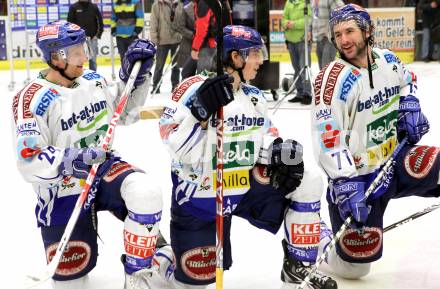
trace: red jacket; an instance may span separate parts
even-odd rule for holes
[[[195,33],[193,37],[192,48],[193,50],[198,51],[203,47],[216,48],[216,41],[211,29],[216,29],[216,21],[213,12],[203,0],[199,0],[194,2],[195,28]]]

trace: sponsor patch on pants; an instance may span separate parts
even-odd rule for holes
[[[365,227],[362,233],[358,230],[349,228],[344,232],[339,241],[340,246],[344,252],[344,253],[353,258],[359,258],[359,259],[371,257],[375,255],[380,250],[382,243],[382,230],[378,228],[372,227]]]
[[[408,151],[405,157],[404,162],[405,169],[408,174],[413,177],[419,179],[425,178],[430,172],[440,150],[440,148],[436,147],[424,146],[415,146]]]
[[[69,241],[63,254],[60,261],[56,271],[56,274],[63,276],[69,276],[74,275],[80,272],[88,265],[91,255],[91,250],[90,246],[86,243],[81,241]],[[56,253],[57,247],[59,243],[55,243],[46,248],[46,258],[49,263]]]
[[[181,266],[184,273],[191,278],[197,280],[210,280],[215,278],[216,262],[216,248],[213,246],[209,246],[207,247],[198,247],[185,252],[181,258]]]

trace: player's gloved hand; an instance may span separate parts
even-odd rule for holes
[[[143,61],[136,79],[134,85],[137,86],[141,85],[146,79],[146,75],[149,73],[154,62],[154,57],[156,53],[156,48],[153,42],[146,39],[136,39],[131,43],[126,52],[123,58],[121,67],[119,72],[119,76],[122,81],[126,83],[127,82],[134,65],[138,61]]]
[[[111,36],[116,36],[116,27],[112,27],[114,28],[111,28]]]
[[[397,128],[399,141],[403,139],[406,135],[408,139],[408,143],[415,144],[422,138],[422,136],[428,132],[430,127],[429,122],[426,117],[421,111],[419,100],[415,96],[409,95],[404,97],[400,97],[399,113],[398,114]]]
[[[90,170],[90,168],[93,164],[97,163],[101,164],[108,159],[113,156],[113,152],[108,152],[99,147],[97,148],[92,147],[90,148],[84,148],[80,149],[72,148],[66,148],[64,154],[62,161],[59,167],[59,173],[65,176],[72,176],[79,179],[86,179]]]
[[[231,102],[234,99],[232,85],[234,78],[226,74],[224,75],[206,79],[202,85],[197,90],[190,107],[191,112],[194,117],[199,121],[204,121],[208,120],[211,115],[216,112],[219,108],[224,106]]]
[[[367,219],[371,209],[371,206],[366,205],[365,188],[365,182],[357,181],[353,181],[349,179],[340,179],[334,181],[330,188],[330,195],[333,203],[338,206],[340,216],[344,220],[351,216],[357,227],[361,227],[366,224]]]
[[[269,162],[267,169],[268,174],[270,177],[270,182],[273,187],[280,190],[286,194],[293,192],[300,184],[304,173],[304,165],[302,157],[303,155],[303,146],[294,140],[287,140],[283,142],[282,138],[276,138],[268,149]]]

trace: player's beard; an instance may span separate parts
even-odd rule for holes
[[[365,39],[361,39],[363,40],[354,44],[355,48],[355,52],[353,53],[349,57],[344,53],[342,48],[338,48],[338,51],[342,59],[347,60],[345,61],[352,62],[349,60],[359,59],[365,56],[367,52],[366,49],[366,44],[367,46]]]

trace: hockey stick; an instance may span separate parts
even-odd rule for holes
[[[77,200],[64,232],[60,240],[54,256],[47,266],[43,276],[27,276],[29,280],[29,284],[25,284],[25,288],[31,288],[49,279],[54,275],[59,264],[64,251],[69,241],[89,192],[94,180],[99,164],[95,163],[91,168],[83,188]],[[134,65],[121,97],[110,122],[105,136],[100,145],[102,149],[107,150],[111,141],[113,140],[114,131],[127,102],[133,87],[141,65],[141,61],[137,61]]]
[[[344,222],[339,231],[335,234],[333,239],[322,254],[319,257],[314,265],[313,265],[305,279],[302,282],[296,289],[304,289],[309,282],[312,277],[316,272],[322,263],[327,257],[330,251],[334,248],[336,243],[337,243],[341,236],[346,230],[352,222],[353,220],[352,216],[349,216]],[[370,185],[365,194],[366,199],[372,193],[379,183],[384,175],[388,170],[394,164],[394,160],[403,147],[407,144],[407,138],[404,138],[400,144],[396,148],[391,156],[385,164],[379,173]]]
[[[216,147],[216,156],[217,160],[216,167],[216,235],[217,239],[216,246],[216,289],[223,289],[223,246],[224,242],[223,235],[223,168],[223,127],[224,123],[223,108],[221,106],[217,112],[216,127],[216,138],[217,142]],[[220,0],[205,0],[205,1],[212,11],[216,19],[217,29],[217,54],[216,58],[217,66],[217,76],[223,75],[222,60],[223,39],[222,10],[222,5]]]
[[[415,213],[405,218],[386,227],[385,227],[383,231],[384,233],[391,230],[396,228],[402,225],[420,217],[433,211],[439,208],[440,208],[440,203],[438,203],[426,208],[423,210]]]
[[[116,80],[115,69],[114,49],[114,41],[113,43],[114,36],[110,34],[110,48],[111,66],[111,75],[112,81],[114,81]],[[121,60],[122,62],[122,59]]]

